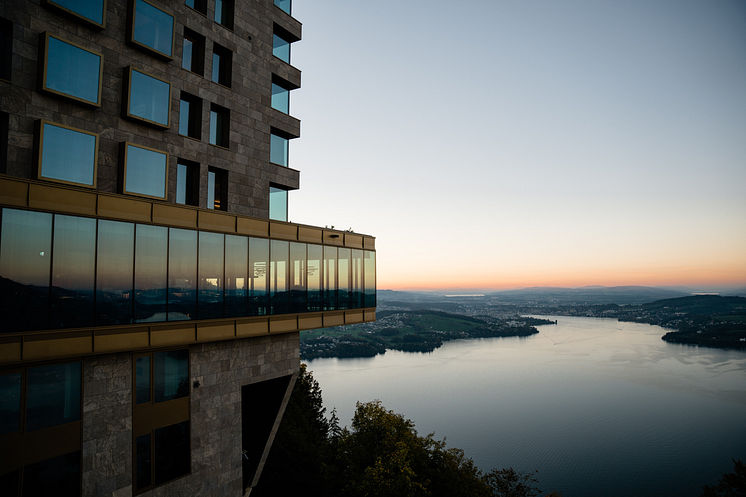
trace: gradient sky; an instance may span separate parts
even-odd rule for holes
[[[746,2],[733,0],[609,1],[413,1],[335,2],[328,0],[295,0],[292,14],[303,23],[303,40],[293,45],[291,62],[303,72],[301,89],[291,93],[291,114],[302,120],[302,137],[290,142],[290,166],[301,171],[301,189],[289,194],[289,221],[347,229],[377,237],[378,289],[495,289],[531,286],[635,285],[746,286]]]

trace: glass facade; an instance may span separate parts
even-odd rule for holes
[[[25,432],[28,432],[81,420],[81,363],[77,362],[30,368],[27,371],[26,414]]]
[[[288,156],[289,140],[273,133],[271,134],[270,149],[270,162],[284,167],[288,167]]]
[[[375,307],[375,253],[371,251],[141,224],[19,210],[4,208],[2,212],[2,226],[0,230],[0,308],[5,311],[0,331],[4,332],[232,317]]]
[[[51,5],[60,7],[65,10],[76,15],[89,20],[99,26],[104,26],[104,17],[105,13],[104,8],[104,0],[46,0],[47,3]]]
[[[166,193],[168,158],[168,153],[125,143],[125,168],[124,193],[142,195],[165,199]]]
[[[40,178],[45,179],[50,179],[88,186],[95,186],[96,163],[98,144],[98,135],[80,130],[70,128],[48,122],[41,121],[40,142]]]
[[[283,61],[289,64],[290,62],[290,51],[291,43],[274,33],[273,38],[273,55]]]
[[[129,101],[128,116],[137,118],[165,127],[170,126],[170,100],[171,84],[130,68],[129,87]]]
[[[288,221],[288,191],[286,190],[270,186],[269,197],[269,218],[275,220],[284,221]]]
[[[139,45],[147,47],[158,53],[170,58],[172,57],[174,24],[174,18],[170,15],[143,0],[134,0],[134,24],[132,30],[132,40]]]
[[[275,109],[284,113],[289,114],[290,91],[274,83],[272,83],[271,107]]]
[[[45,66],[43,88],[58,94],[69,96],[77,100],[96,105],[100,105],[100,89],[103,60],[103,56],[87,50],[52,36],[47,36],[47,52],[45,56]]]

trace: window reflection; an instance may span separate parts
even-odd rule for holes
[[[68,363],[32,368],[28,369],[26,404],[26,431],[32,431],[80,420],[81,404],[81,363]]]
[[[47,51],[45,59],[46,67],[45,76],[43,85],[44,89],[67,95],[86,102],[96,105],[100,104],[100,78],[102,66],[102,56],[86,50],[52,36],[47,36]]]
[[[270,282],[270,294],[271,314],[281,314],[289,312],[288,262],[289,254],[289,241],[271,240],[271,247]]]
[[[351,250],[348,248],[338,248],[338,309],[349,309],[351,304]]]
[[[287,190],[270,186],[269,197],[269,218],[274,220],[287,221],[288,217],[287,211],[288,207],[288,194]]]
[[[136,394],[136,404],[150,403],[151,397],[151,372],[150,355],[139,357],[136,358],[136,372],[135,376]]]
[[[225,316],[230,317],[247,316],[248,278],[248,267],[249,239],[246,237],[230,235],[225,236]]]
[[[196,319],[196,303],[197,255],[198,239],[196,231],[170,228],[169,232],[168,291],[168,321]]]
[[[104,0],[46,0],[49,4],[61,7],[66,10],[89,20],[102,27],[104,23]]]
[[[52,179],[89,186],[95,186],[95,172],[98,136],[95,134],[69,128],[42,121],[40,138],[41,144],[41,178],[46,179]]]
[[[96,239],[96,219],[71,216],[56,215],[54,226],[53,261],[51,296],[51,328],[64,328],[92,326],[94,321],[94,282]]]
[[[135,260],[135,304],[134,313],[136,322],[166,321],[168,241],[168,229],[164,227],[137,224],[136,229]]]
[[[376,271],[375,252],[365,251],[364,254],[364,290],[365,294],[364,303],[365,307],[376,307]]]
[[[0,435],[20,431],[21,398],[21,387],[22,375],[19,371],[18,373],[8,374],[0,376]]]
[[[271,107],[275,109],[284,113],[289,114],[289,95],[290,91],[272,82],[272,88]]]
[[[274,0],[274,4],[280,8],[282,10],[288,14],[291,14],[291,0]]]
[[[173,27],[174,21],[172,16],[164,12],[143,0],[135,0],[134,26],[132,37],[134,41],[170,58],[172,54],[173,38]]]
[[[323,305],[323,310],[337,310],[337,268],[336,264],[337,260],[337,247],[325,246],[323,249],[324,254],[323,265],[323,289],[322,293]]]
[[[350,276],[351,280],[351,296],[350,300],[351,304],[351,308],[360,308],[364,307],[363,280],[363,250],[356,249],[352,249],[351,253],[352,257],[351,262],[351,272]]]
[[[306,250],[307,245],[303,243],[291,242],[290,247],[289,276],[290,306],[290,312],[303,312],[307,311],[306,296],[307,289],[306,284],[307,271],[305,266],[307,257]]]
[[[309,244],[307,248],[307,310],[313,312],[322,310],[322,274],[323,250],[323,246],[319,245]]]
[[[264,315],[268,313],[268,292],[269,240],[265,239],[249,238],[249,315]]]
[[[284,167],[288,167],[288,145],[289,139],[281,137],[275,134],[271,134],[270,151],[270,162]]]
[[[168,154],[163,152],[126,143],[125,164],[126,171],[123,192],[133,194],[150,196],[165,199],[168,161]]]
[[[223,262],[224,252],[224,235],[210,232],[199,232],[199,279],[198,310],[197,315],[199,319],[219,318],[223,316],[223,276],[224,266]]]
[[[153,360],[154,367],[153,376],[153,394],[154,402],[158,403],[185,397],[189,395],[189,386],[188,382],[189,376],[189,351],[186,349],[153,353]]]
[[[133,318],[133,281],[134,259],[134,224],[100,219],[98,229],[96,312],[97,316],[96,323],[101,326],[131,323]]]
[[[129,103],[128,116],[135,117],[166,127],[170,125],[170,94],[171,86],[169,83],[130,68],[129,93]]]
[[[286,63],[290,63],[290,49],[291,43],[282,38],[275,33],[273,36],[273,55]]]

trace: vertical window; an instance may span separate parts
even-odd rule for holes
[[[201,139],[202,109],[202,101],[200,98],[181,91],[180,101],[179,134],[200,140]]]
[[[351,308],[364,308],[363,279],[363,251],[358,249],[352,249],[351,270],[351,289],[352,293],[351,300]]]
[[[290,62],[290,51],[291,43],[276,33],[273,36],[273,55],[283,61],[289,64]]]
[[[268,281],[269,273],[268,269],[269,263],[269,240],[265,239],[249,238],[249,315],[266,315],[268,311]]]
[[[205,37],[185,28],[183,38],[182,63],[182,68],[202,76],[204,71],[204,59]]]
[[[26,391],[26,425],[24,429],[28,432],[81,420],[81,363],[69,363],[32,368],[28,368],[28,375]]]
[[[208,190],[207,209],[223,210],[227,210],[227,198],[228,176],[228,172],[220,169],[212,167],[208,169]]]
[[[159,127],[167,128],[170,124],[170,117],[171,85],[166,81],[156,78],[129,66],[125,71],[126,98],[124,102],[124,116],[135,119],[141,120]]]
[[[177,166],[176,191],[176,203],[195,206],[199,206],[199,164],[179,158]]]
[[[288,14],[291,14],[291,0],[274,0],[274,5],[278,6],[279,8]]]
[[[136,228],[135,257],[135,270],[134,319],[136,323],[147,322],[166,321],[168,242],[168,229],[164,227],[138,224]]]
[[[283,314],[288,312],[289,304],[288,272],[289,242],[278,240],[271,240],[270,283],[270,314]]]
[[[323,253],[323,245],[308,244],[307,249],[307,309],[309,312],[322,311],[322,275]]]
[[[369,251],[364,251],[364,293],[365,291],[364,303],[365,307],[376,307],[376,271],[375,252]]]
[[[40,179],[47,179],[80,185],[96,187],[96,170],[98,146],[98,135],[93,133],[42,120],[36,122],[39,129],[38,136],[39,162],[38,166]]]
[[[207,14],[207,4],[206,0],[186,0],[186,5],[191,8],[206,16]]]
[[[0,79],[8,81],[11,81],[12,57],[13,23],[8,20],[0,18]]]
[[[98,220],[98,231],[96,285],[96,325],[102,326],[132,323],[133,315],[133,285],[134,263],[134,224],[107,220]]]
[[[305,312],[307,309],[306,296],[307,298],[307,289],[306,280],[307,276],[306,263],[307,256],[306,252],[307,246],[305,243],[290,242],[289,278],[290,306],[289,312]]]
[[[286,221],[288,220],[288,191],[283,189],[272,186],[270,186],[269,197],[269,218],[273,220]]]
[[[289,141],[288,139],[277,134],[273,131],[270,135],[271,139],[270,144],[270,162],[284,167],[288,167],[288,147]]]
[[[289,114],[290,96],[290,91],[279,84],[273,81],[272,84],[272,88],[271,107],[277,110],[286,114]]]
[[[213,49],[212,72],[212,81],[220,84],[229,88],[231,87],[232,71],[232,52],[229,50],[217,44],[214,44]]]
[[[211,104],[210,121],[210,135],[209,144],[216,145],[225,148],[229,148],[230,130],[230,117],[229,110],[214,103]]]
[[[229,29],[233,30],[234,3],[233,0],[216,0],[215,11],[215,16],[214,21]]]
[[[144,49],[154,54],[168,59],[172,59],[173,45],[174,17],[143,0],[132,0],[131,22],[129,26],[129,41],[136,46]]]
[[[72,16],[88,24],[92,27],[101,29],[105,27],[105,0],[42,0],[43,5],[54,8]]]
[[[198,269],[199,273],[198,306],[197,315],[199,319],[219,318],[223,316],[223,282],[225,245],[224,240],[224,235],[210,232],[199,232],[199,256]]]
[[[169,155],[165,152],[125,142],[122,146],[124,147],[124,172],[123,193],[128,194],[140,195],[165,199],[166,195],[167,172]]]
[[[350,264],[351,260],[351,249],[339,247],[338,250],[337,266],[338,270],[338,309],[350,309],[351,291],[351,268]]]
[[[225,317],[232,317],[244,316],[248,315],[247,308],[248,286],[248,257],[249,249],[247,237],[231,235],[226,235],[225,242]]]
[[[170,228],[169,233],[168,284],[168,321],[189,320],[196,318],[197,274],[197,261],[198,235],[197,231]]]
[[[43,91],[67,97],[83,103],[100,106],[101,100],[101,83],[103,71],[103,55],[90,51],[78,45],[47,34],[43,33],[40,41],[44,47],[43,67],[40,72],[42,76],[41,87]]]
[[[323,274],[322,278],[323,284],[323,310],[337,310],[337,247],[325,246],[323,248],[324,255],[323,262]]]

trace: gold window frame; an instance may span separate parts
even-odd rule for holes
[[[59,36],[53,35],[48,32],[44,32],[40,34],[39,47],[40,52],[39,57],[39,72],[40,76],[38,85],[39,91],[44,92],[72,100],[76,102],[97,108],[101,108],[102,94],[102,86],[104,62],[104,58],[103,54],[86,48],[79,44],[70,41]],[[59,41],[99,57],[100,61],[99,68],[97,101],[93,102],[76,96],[65,93],[47,86],[48,71],[47,71],[49,51],[49,38],[54,38]]]
[[[132,66],[128,66],[124,68],[123,85],[122,116],[126,118],[142,122],[156,127],[160,129],[169,129],[171,121],[171,104],[173,89],[170,81],[157,77],[143,70],[136,69]],[[167,84],[169,87],[167,118],[167,122],[165,125],[161,123],[136,115],[130,113],[132,73],[134,71]]]
[[[95,29],[103,30],[106,26],[106,16],[108,0],[102,0],[103,6],[102,23],[99,23],[91,19],[69,9],[59,4],[53,0],[41,0],[42,5],[51,9],[56,10]]]
[[[35,122],[36,129],[34,135],[35,139],[34,150],[37,166],[37,178],[40,180],[92,189],[96,189],[97,183],[98,149],[99,151],[99,134],[44,119],[40,119]],[[42,162],[44,146],[44,127],[46,124],[88,135],[95,136],[93,175],[93,183],[90,185],[71,181],[42,176]]]
[[[126,39],[128,43],[167,61],[173,60],[174,48],[175,50],[176,20],[174,15],[160,8],[147,0],[139,0],[145,3],[171,17],[173,22],[171,37],[171,55],[167,54],[145,44],[135,40],[135,30],[136,8],[137,0],[130,0],[130,4],[128,10],[127,31],[127,35]]]
[[[128,195],[147,198],[154,198],[162,200],[166,200],[168,195],[168,171],[170,164],[170,154],[166,151],[126,141],[127,142],[121,142],[121,149],[120,153],[123,167],[122,168],[122,177],[120,182],[121,186],[121,193],[124,195]],[[157,196],[131,192],[127,190],[128,151],[129,146],[131,146],[154,152],[161,154],[165,154],[166,158],[166,164],[164,176],[164,196]]]

